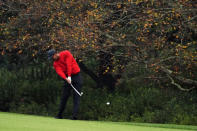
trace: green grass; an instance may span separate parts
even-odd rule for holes
[[[0,112],[0,131],[186,131],[197,130],[197,126],[193,126],[175,125],[154,124],[133,123],[123,122],[114,122],[86,121],[78,120],[72,121],[74,120],[60,119],[55,119],[51,117],[46,117],[29,115],[10,113]]]

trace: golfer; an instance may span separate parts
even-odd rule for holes
[[[66,106],[67,101],[70,95],[72,89],[71,84],[80,92],[82,86],[81,82],[82,84],[80,73],[80,69],[76,61],[71,53],[67,50],[59,52],[57,52],[53,49],[52,49],[48,51],[48,59],[53,59],[53,66],[57,74],[65,81],[64,83],[60,106],[59,108],[59,112],[55,118],[60,119],[64,118],[62,116],[64,110]],[[73,93],[73,114],[72,119],[75,120],[77,119],[78,110],[79,108],[80,97],[74,90]]]

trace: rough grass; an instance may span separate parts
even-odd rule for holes
[[[145,124],[141,123],[115,122],[110,122],[90,121],[75,120],[59,119],[55,119],[51,117],[46,117],[29,115],[10,113],[0,112],[0,131],[186,131],[197,130],[197,126],[174,125],[154,124],[149,124],[145,123]]]

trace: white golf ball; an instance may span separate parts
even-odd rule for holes
[[[105,103],[108,105],[110,105],[110,102]]]

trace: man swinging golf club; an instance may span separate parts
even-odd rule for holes
[[[67,50],[59,52],[57,52],[53,49],[52,49],[48,51],[48,59],[53,59],[53,66],[57,74],[65,81],[62,94],[61,101],[59,109],[59,112],[55,118],[59,119],[63,119],[62,114],[65,108],[66,104],[71,92],[72,88],[74,89],[73,94],[73,115],[72,119],[75,120],[77,119],[78,110],[79,106],[80,97],[82,94],[80,91],[82,87],[82,83],[80,73],[80,69],[76,61],[70,52]]]

